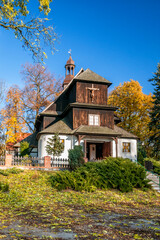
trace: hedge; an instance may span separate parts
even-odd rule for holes
[[[89,162],[73,171],[72,172],[68,171],[59,172],[55,174],[50,176],[49,180],[52,186],[58,190],[71,189],[77,191],[87,191],[91,192],[97,189],[117,189],[123,192],[127,192],[132,191],[133,188],[140,188],[145,189],[150,187],[149,180],[146,179],[146,173],[143,167],[140,166],[128,159],[110,157],[100,162]]]

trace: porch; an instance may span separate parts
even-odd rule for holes
[[[86,141],[86,148],[84,152],[85,152],[85,156],[88,160],[89,161],[94,161],[96,159],[104,159],[106,157],[112,156],[112,152],[111,150],[112,146],[112,142],[111,141],[109,142],[94,142]]]
[[[84,147],[83,148],[85,156],[86,161],[92,161],[98,159],[102,159],[106,157],[111,156],[117,157],[118,155],[118,137],[122,135],[121,134],[108,127],[98,126],[82,125],[77,129],[76,129],[74,133],[76,136],[78,140],[78,144],[82,143]]]
[[[117,157],[118,155],[118,142],[117,138],[111,137],[97,136],[93,137],[94,136],[86,136],[82,135],[84,136],[79,136],[78,140],[79,144],[83,145],[84,156],[86,160],[87,161],[91,161],[105,159],[103,158],[111,156],[113,157]]]

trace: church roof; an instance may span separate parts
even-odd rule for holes
[[[69,64],[74,65],[75,62],[73,60],[71,56],[70,56],[68,60],[67,61],[66,65],[71,65]]]
[[[20,147],[20,142],[27,141],[28,142],[30,147],[36,147],[34,148],[38,147],[38,142],[36,138],[37,132],[35,132],[31,134],[30,135],[19,142],[14,145],[14,147]]]
[[[116,124],[114,127],[114,130],[118,133],[122,135],[119,137],[124,138],[132,138],[137,139],[139,138],[135,135],[127,131],[122,128],[117,126]]]
[[[112,136],[118,136],[122,134],[116,132],[112,129],[107,127],[99,126],[94,126],[88,125],[90,126],[84,125],[82,125],[74,131],[75,135],[76,133],[79,134],[84,134],[99,135],[105,135],[110,136],[114,137]]]
[[[44,129],[40,132],[39,131],[38,135],[41,134],[46,134],[44,133],[52,134],[56,133],[63,134],[71,134],[73,130],[71,128],[68,123],[67,119],[65,118],[61,119],[63,120],[56,121],[50,126]]]
[[[108,136],[112,137],[116,136],[120,136],[121,134],[122,133],[117,133],[116,131],[112,129],[107,127],[97,126],[92,126],[82,125],[76,129],[72,130],[72,128],[70,127],[66,118],[61,119],[63,120],[55,121],[55,123],[38,133],[38,135],[41,134],[53,134],[57,132],[60,134],[69,134],[67,135],[73,134],[71,135],[78,134],[82,134],[95,135]]]
[[[101,83],[99,82],[104,83],[105,83],[109,85],[113,84],[112,83],[106,79],[102,77],[96,73],[92,71],[88,68],[89,69],[87,69],[83,72],[82,72],[77,76],[74,77],[73,80],[75,79],[83,81],[87,81],[96,82]]]
[[[62,112],[61,111],[47,110],[44,112],[44,111],[40,113],[40,115],[49,116],[58,116],[62,114]]]

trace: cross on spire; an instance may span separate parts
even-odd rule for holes
[[[72,50],[70,48],[68,52],[71,57],[71,52]]]

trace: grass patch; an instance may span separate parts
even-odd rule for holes
[[[123,193],[115,189],[113,190],[96,190],[93,192],[78,192],[71,190],[58,191],[49,184],[48,183],[50,176],[57,174],[55,173],[38,171],[25,170],[16,174],[9,174],[8,176],[0,175],[0,181],[9,184],[9,192],[0,192],[0,220],[1,224],[0,229],[0,234],[3,235],[3,228],[7,227],[10,223],[18,222],[19,228],[9,237],[14,236],[14,239],[25,239],[25,238],[18,236],[17,232],[23,224],[25,227],[30,226],[45,230],[45,229],[49,229],[54,232],[62,231],[60,229],[65,229],[67,231],[73,231],[79,239],[111,239],[115,236],[115,239],[132,239],[135,234],[139,234],[136,231],[124,230],[117,227],[112,228],[104,221],[103,216],[107,213],[123,214],[123,218],[136,218],[157,219],[157,215],[159,211],[160,201],[160,194],[152,190],[144,191],[134,188],[132,192]],[[154,235],[149,232],[140,234],[143,239],[154,239]],[[103,225],[94,225],[96,221]],[[97,220],[91,218],[92,215],[99,219]],[[34,239],[32,235],[26,239]],[[158,233],[155,229],[153,232]]]
[[[0,191],[5,192],[9,191],[9,184],[8,183],[0,182]]]

